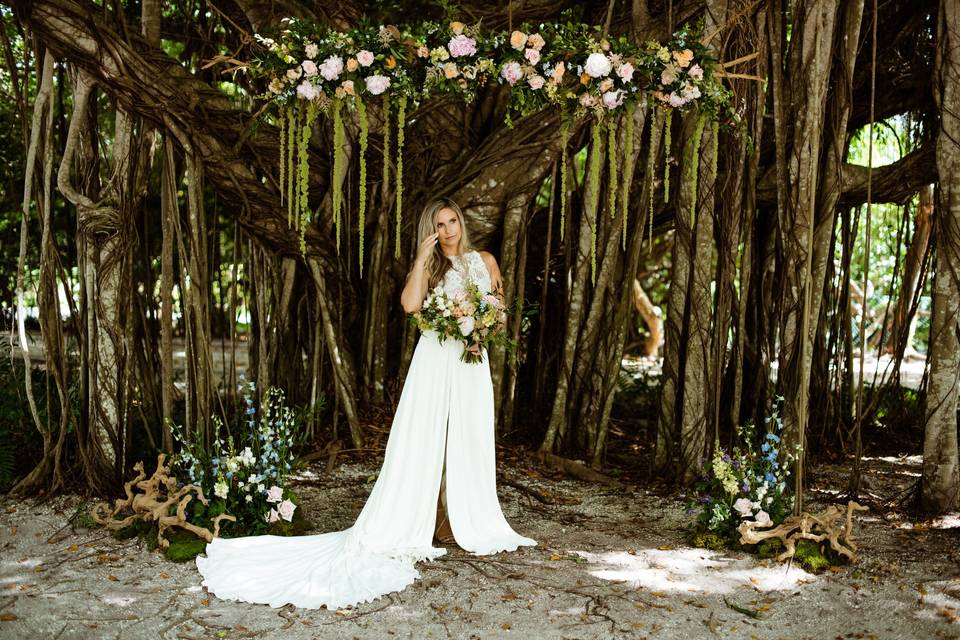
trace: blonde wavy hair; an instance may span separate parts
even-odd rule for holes
[[[458,254],[463,254],[473,249],[462,210],[454,201],[448,198],[438,198],[428,203],[424,208],[418,222],[418,247],[428,237],[436,232],[437,216],[442,209],[450,209],[456,214],[461,228],[461,237],[458,246]],[[438,242],[428,257],[425,266],[425,271],[428,275],[428,288],[432,289],[441,282],[447,271],[452,267],[452,263],[444,254]]]

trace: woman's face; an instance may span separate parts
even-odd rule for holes
[[[460,221],[455,211],[449,208],[441,208],[437,214],[436,223],[436,230],[441,248],[444,249],[444,253],[455,253],[458,248],[462,234]]]

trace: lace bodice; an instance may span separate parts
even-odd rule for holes
[[[481,291],[486,293],[491,291],[491,281],[490,274],[479,252],[475,251],[470,251],[462,255],[450,258],[453,264],[452,268],[448,270],[444,277],[443,284],[444,291],[451,296],[459,289],[463,288],[468,280],[475,282]]]

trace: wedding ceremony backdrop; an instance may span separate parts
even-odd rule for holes
[[[693,482],[718,443],[728,446],[741,423],[762,423],[780,396],[784,443],[801,445],[795,478],[800,488],[808,455],[852,455],[850,494],[857,496],[859,459],[880,410],[910,405],[922,434],[923,472],[917,493],[925,510],[944,511],[957,505],[958,307],[960,303],[960,7],[950,0],[635,0],[631,2],[302,2],[295,0],[5,0],[2,15],[2,299],[19,404],[1,444],[9,474],[23,432],[38,432],[43,449],[13,488],[21,496],[78,487],[101,494],[115,493],[136,461],[174,448],[174,424],[193,440],[211,442],[216,422],[243,409],[235,393],[240,359],[259,390],[280,387],[304,424],[306,451],[338,438],[361,450],[371,424],[391,414],[417,335],[397,302],[418,243],[416,222],[425,203],[444,195],[462,206],[473,243],[499,260],[515,349],[490,353],[500,436],[603,470],[624,353],[663,356],[656,401],[646,416],[652,475],[680,484]],[[898,379],[926,295],[925,368],[918,392],[909,395]],[[891,355],[884,385],[862,386],[864,353]],[[900,154],[880,167],[874,149],[890,125]],[[658,273],[665,343],[645,292]],[[887,304],[868,325],[869,300],[882,289]],[[879,280],[869,260],[892,255]],[[855,141],[867,161],[850,161]],[[183,351],[184,371],[175,371],[175,352]]]

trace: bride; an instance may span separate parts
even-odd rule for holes
[[[433,546],[434,538],[445,544],[454,543],[476,555],[487,555],[537,543],[516,533],[505,520],[496,494],[493,391],[487,357],[477,364],[461,362],[463,343],[451,340],[438,341],[437,334],[428,330],[420,337],[411,362],[388,439],[382,468],[370,495],[352,528],[311,536],[287,537],[268,535],[213,540],[195,561],[208,591],[218,597],[279,607],[289,604],[305,608],[343,608],[403,589],[420,576],[414,562],[442,556],[447,550]],[[491,254],[472,250],[460,208],[449,199],[439,199],[425,206],[418,225],[419,249],[401,296],[402,309],[410,314],[420,309],[428,291],[440,284],[450,296],[471,280],[484,292],[498,292],[501,284],[498,265]]]

